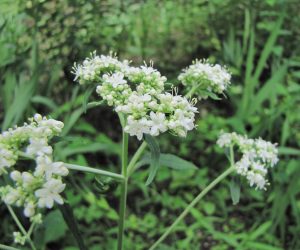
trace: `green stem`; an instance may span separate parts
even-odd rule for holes
[[[157,241],[151,246],[149,250],[153,250],[154,249],[168,236],[181,220],[185,218],[185,217],[196,204],[213,188],[226,177],[231,173],[234,171],[234,167],[232,166],[229,168],[219,176],[213,181],[202,191],[198,194],[198,195],[185,209],[177,218],[173,223]]]
[[[88,167],[72,164],[65,164],[65,165],[68,169],[80,171],[92,173],[101,175],[109,177],[122,181],[124,181],[124,176],[116,173],[114,173],[107,171],[94,168]]]
[[[127,176],[129,177],[134,171],[135,170],[135,166],[137,162],[138,161],[145,150],[146,146],[147,148],[147,143],[144,141],[140,146],[137,151],[136,151],[129,164],[127,170]]]
[[[1,244],[0,245],[0,249],[5,250],[21,250],[13,247],[12,247]]]
[[[17,216],[10,205],[7,205],[7,207],[11,215],[18,227],[21,232],[25,237],[26,235],[27,240],[30,245],[31,246],[32,250],[36,250],[36,249],[30,237],[27,233],[25,229],[19,220]]]
[[[87,172],[101,175],[109,177],[122,181],[124,180],[124,176],[116,173],[111,173],[113,172],[103,170],[90,167],[77,165],[75,164],[69,164],[65,163],[64,165],[69,169],[74,170],[85,172]],[[34,159],[33,157],[21,151],[18,151],[18,155],[29,159]]]
[[[123,128],[122,145],[122,174],[125,180],[122,184],[121,191],[120,205],[119,216],[119,220],[118,241],[118,250],[122,250],[123,248],[124,231],[125,221],[126,206],[127,194],[127,187],[128,183],[127,174],[128,154],[128,135]]]
[[[27,233],[27,236],[30,237],[31,237],[31,235],[35,226],[35,223],[33,222],[30,227]]]
[[[190,90],[185,96],[186,97],[192,97],[195,92],[199,86],[200,85],[194,85]]]

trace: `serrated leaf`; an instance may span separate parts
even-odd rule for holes
[[[234,205],[238,204],[240,199],[240,182],[238,178],[232,178],[231,182],[230,183],[230,191],[231,197],[233,204]]]
[[[150,172],[148,178],[146,182],[146,185],[150,185],[154,179],[156,174],[159,167],[160,150],[159,146],[153,137],[149,135],[145,135],[145,140],[147,143],[150,149],[151,153],[151,157]]]

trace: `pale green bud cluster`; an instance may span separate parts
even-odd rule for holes
[[[133,67],[129,66],[128,61],[118,63],[116,58],[93,55],[93,59],[86,59],[83,64],[74,68],[75,80],[79,80],[80,83],[92,83],[97,84],[96,92],[105,100],[109,106],[113,106],[117,112],[126,115],[126,125],[124,130],[132,136],[136,136],[140,141],[145,133],[153,136],[157,136],[161,133],[168,131],[176,135],[182,136],[186,136],[187,131],[194,129],[194,119],[197,109],[185,98],[175,93],[175,95],[169,93],[164,90],[164,86],[167,78],[161,75],[159,71],[150,66]],[[109,75],[106,69],[100,69],[98,62],[92,65],[96,58],[100,58],[108,60],[109,65],[115,64]],[[100,65],[107,65],[103,61]],[[87,77],[91,75],[95,76],[93,78]],[[89,73],[82,73],[85,71]]]
[[[3,201],[9,205],[13,205],[24,208],[24,215],[36,223],[41,221],[40,209],[45,208],[52,208],[54,203],[63,204],[63,200],[60,194],[64,189],[65,185],[62,181],[62,177],[67,175],[68,171],[63,162],[53,162],[53,149],[48,143],[51,138],[61,132],[64,125],[62,122],[52,119],[48,119],[37,114],[34,117],[29,119],[29,123],[25,123],[23,127],[16,127],[0,134],[0,164],[1,173],[9,174],[10,178],[13,182],[13,186],[9,185],[0,188],[0,194]],[[17,161],[20,155],[33,159],[35,162],[35,170],[20,171],[16,170]],[[22,239],[18,237],[14,239]]]
[[[23,236],[20,232],[13,232],[14,242],[18,244],[23,245],[25,244],[27,238],[25,237],[27,236]]]
[[[266,178],[267,173],[267,169],[276,165],[279,160],[278,157],[278,149],[276,148],[276,144],[273,144],[260,138],[256,139],[250,139],[245,136],[239,135],[235,133],[222,133],[217,142],[219,146],[225,148],[232,147],[236,146],[241,156],[240,160],[235,163],[235,167],[238,174],[245,176],[251,186],[255,186],[259,189],[266,189],[265,185],[268,185],[268,182]]]
[[[218,64],[213,65],[208,62],[208,60],[197,60],[191,65],[183,71],[178,77],[178,78],[186,88],[187,91],[192,91],[194,96],[200,99],[205,99],[208,97],[213,97],[217,94],[222,94],[226,90],[230,83],[231,75],[226,68]]]

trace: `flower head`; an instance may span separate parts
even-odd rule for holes
[[[167,131],[180,136],[186,136],[187,131],[194,129],[194,117],[197,110],[186,98],[176,94],[174,95],[165,91],[164,86],[167,79],[157,70],[152,65],[148,66],[132,67],[126,60],[126,63],[119,61],[115,58],[113,59],[93,54],[92,58],[87,59],[75,70],[76,80],[87,83],[93,83],[97,85],[96,92],[105,100],[109,106],[113,106],[116,112],[124,114],[126,119],[126,125],[124,130],[132,136],[136,136],[140,141],[145,133],[156,136]],[[89,76],[90,72],[94,72],[92,77],[85,77],[85,70]],[[104,68],[102,59],[107,59],[109,63],[108,62]],[[110,72],[106,71],[106,66],[110,65]]]
[[[205,99],[210,96],[212,97],[216,94],[222,94],[226,90],[230,83],[231,75],[225,67],[223,67],[218,64],[213,65],[208,62],[208,60],[197,60],[191,65],[183,71],[177,78],[186,86],[187,91],[193,91],[194,95],[198,97],[198,99]]]
[[[224,133],[219,136],[217,143],[220,147],[232,147],[236,146],[238,150],[241,154],[241,158],[235,164],[235,168],[238,174],[245,176],[251,186],[255,186],[259,189],[265,189],[268,184],[266,177],[268,168],[275,166],[278,161],[278,151],[275,144],[273,144],[260,138],[256,139],[250,139],[245,136],[239,135],[236,133]]]
[[[59,204],[63,204],[63,200],[60,194],[65,188],[65,184],[62,183],[61,180],[55,179],[51,179],[45,183],[42,188],[35,191],[35,195],[38,199],[38,206],[41,208],[45,207],[50,208],[52,208],[55,202]]]
[[[9,129],[0,134],[0,174],[8,173],[13,182],[13,185],[8,185],[0,188],[0,195],[2,199],[6,204],[20,206],[24,208],[23,212],[26,217],[35,218],[38,214],[40,208],[45,207],[51,208],[55,202],[61,204],[63,201],[58,194],[63,190],[65,186],[62,182],[62,177],[68,175],[68,170],[63,162],[54,162],[52,157],[53,149],[49,144],[50,139],[61,132],[64,125],[62,122],[44,117],[39,114],[35,114],[34,117],[29,119],[29,123],[26,123],[22,126]],[[14,169],[18,162],[19,152],[26,155],[34,160],[36,164],[34,171],[30,170],[21,172]],[[46,189],[53,188],[52,193],[46,196]]]

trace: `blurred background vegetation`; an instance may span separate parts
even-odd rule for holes
[[[164,168],[160,169],[155,181],[149,188],[144,185],[147,174],[147,168],[135,173],[129,184],[128,210],[125,249],[147,249],[202,188],[227,167],[226,156],[214,145],[220,130],[246,133],[253,137],[261,137],[280,144],[280,162],[270,175],[271,184],[266,192],[255,191],[246,184],[242,185],[240,203],[234,206],[229,195],[229,178],[210,193],[162,245],[160,249],[263,250],[300,250],[300,168],[299,164],[300,148],[300,46],[300,2],[296,0],[169,0],[127,1],[99,0],[35,0],[0,0],[0,115],[1,131],[24,122],[26,118],[37,112],[62,120],[65,124],[64,139],[56,144],[57,159],[119,172],[120,134],[117,117],[110,108],[102,107],[91,109],[86,113],[82,103],[99,99],[92,90],[82,89],[74,83],[70,71],[74,61],[81,61],[93,51],[106,54],[113,50],[122,59],[131,59],[135,65],[152,59],[155,65],[173,84],[178,84],[177,74],[195,58],[208,58],[212,61],[227,65],[233,74],[232,85],[227,94],[227,98],[220,101],[207,100],[198,103],[199,113],[196,130],[183,140],[167,135],[159,137],[161,151],[173,153],[192,161],[198,166],[199,170],[182,172]],[[67,179],[68,185],[65,194],[79,225],[80,231],[89,250],[114,249],[116,243],[119,189],[106,180],[96,181],[92,175],[71,173]],[[77,250],[77,244],[58,209],[48,213],[42,225],[34,232],[34,239],[39,249]],[[5,207],[0,205],[0,242],[11,246],[15,226]],[[130,148],[133,152],[138,145],[133,137],[130,141]]]

